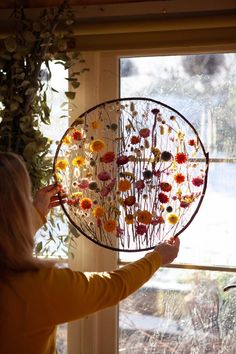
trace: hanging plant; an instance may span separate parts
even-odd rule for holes
[[[71,27],[74,21],[74,15],[66,0],[58,7],[43,10],[36,19],[27,18],[23,8],[16,8],[14,12],[14,32],[2,41],[0,47],[0,79],[1,83],[0,90],[0,150],[14,152],[23,156],[31,178],[34,191],[48,182],[52,174],[52,161],[48,154],[52,142],[40,132],[40,123],[50,124],[50,114],[51,110],[47,102],[47,96],[46,92],[48,80],[42,79],[42,64],[47,68],[46,77],[50,80],[50,61],[55,60],[58,65],[63,65],[65,69],[71,69],[74,63],[78,59],[80,54],[72,51],[73,39],[73,34]],[[76,90],[79,86],[78,76],[81,72],[75,72],[68,78],[71,88]],[[76,92],[66,92],[67,99],[74,99]]]

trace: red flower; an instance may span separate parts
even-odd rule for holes
[[[135,186],[137,189],[139,191],[143,189],[144,189],[145,185],[144,180],[139,180],[135,182]]]
[[[81,131],[77,130],[76,129],[72,135],[73,139],[76,140],[81,140],[83,137],[83,133],[82,135]]]
[[[92,202],[90,198],[85,198],[81,199],[80,203],[80,207],[84,210],[87,210],[91,208],[92,206]]]
[[[188,145],[193,146],[197,145],[196,144],[196,141],[194,139],[190,139],[188,142]]]
[[[133,144],[134,145],[139,143],[140,141],[140,137],[138,136],[132,136],[130,141],[132,145]]]
[[[150,130],[148,128],[144,128],[139,131],[139,135],[144,138],[145,138],[149,137],[150,133]]]
[[[124,204],[124,205],[128,206],[132,206],[136,201],[136,200],[135,196],[130,196],[126,198],[125,197]]]
[[[157,216],[156,218],[152,220],[151,224],[155,226],[155,225],[159,224],[163,224],[165,222],[163,217],[161,216]]]
[[[169,198],[166,194],[162,193],[159,193],[158,198],[161,203],[168,203],[169,199]]]
[[[129,159],[128,156],[122,155],[118,157],[116,161],[117,165],[120,166],[118,165],[123,165],[127,163],[128,163]]]
[[[179,184],[183,183],[185,180],[185,176],[183,174],[179,173],[175,175],[174,178],[175,182]]]
[[[184,153],[177,153],[175,157],[175,161],[179,164],[182,164],[186,162],[187,160],[187,155]]]
[[[190,203],[185,201],[181,201],[180,203],[180,207],[185,208],[189,207]]]
[[[110,179],[111,177],[110,173],[109,173],[105,171],[104,171],[102,172],[101,172],[97,175],[98,179],[102,181],[106,181]]]
[[[114,161],[115,157],[115,153],[111,151],[110,151],[106,153],[100,158],[100,161],[106,163],[110,163]]]
[[[196,177],[192,179],[192,183],[193,185],[198,187],[202,185],[204,183],[204,179],[201,177]]]
[[[140,224],[136,227],[136,231],[138,235],[142,235],[146,233],[147,231],[147,227],[144,225]]]
[[[162,191],[167,192],[171,191],[172,187],[168,182],[162,182],[161,184],[160,182],[160,187]]]

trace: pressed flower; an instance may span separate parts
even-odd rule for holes
[[[55,166],[56,170],[65,170],[68,165],[68,162],[64,159],[59,160],[57,161]]]
[[[134,215],[132,214],[127,214],[125,217],[125,222],[128,224],[133,224],[134,220]]]
[[[83,136],[82,132],[78,130],[75,130],[72,135],[73,139],[77,141],[82,140]]]
[[[183,174],[179,173],[175,175],[174,178],[175,182],[178,184],[180,184],[184,182],[185,180],[185,176]]]
[[[75,157],[72,161],[72,165],[78,167],[82,167],[84,165],[85,159],[83,156],[79,156]]]
[[[151,223],[152,219],[152,215],[149,211],[145,210],[140,210],[139,212],[138,210],[137,217],[138,221],[143,224],[147,224],[146,225]]]
[[[196,177],[192,179],[192,184],[195,186],[199,187],[204,184],[204,179],[200,176],[198,177]]]
[[[186,162],[187,160],[187,155],[184,153],[177,153],[175,157],[175,161],[179,164],[182,164]]]
[[[143,235],[147,233],[147,227],[145,225],[141,224],[140,224],[136,227],[136,231],[138,235]]]
[[[158,198],[161,203],[168,203],[169,201],[169,197],[164,193],[159,193]]]
[[[118,190],[121,192],[126,192],[126,191],[130,190],[131,186],[130,180],[129,182],[127,179],[123,179],[125,180],[120,180],[118,183]]]
[[[180,207],[185,208],[189,207],[190,203],[184,200],[183,199],[180,203]]]
[[[100,158],[100,161],[106,163],[110,163],[114,161],[115,157],[115,153],[111,151],[110,151],[106,153]]]
[[[173,211],[173,208],[170,206],[169,205],[166,209],[167,212],[169,213]]]
[[[81,192],[75,192],[71,194],[71,198],[74,199],[78,199],[82,197],[83,193]]]
[[[95,209],[94,207],[93,214],[96,218],[100,218],[104,216],[105,214],[105,209],[101,206],[97,206]]]
[[[145,185],[144,180],[139,180],[135,182],[135,186],[139,192],[140,191],[143,189],[144,189]]]
[[[126,206],[131,206],[135,204],[136,200],[135,196],[130,196],[126,198],[125,197],[124,204]]]
[[[178,222],[179,218],[176,214],[172,213],[168,215],[167,219],[169,223],[174,225],[175,224]]]
[[[188,145],[191,146],[195,146],[196,145],[196,141],[194,139],[190,139],[188,142]]]
[[[102,140],[96,139],[98,140],[94,140],[90,145],[90,150],[93,152],[100,152],[105,146],[105,144],[103,140]]]
[[[63,143],[67,145],[71,144],[71,137],[69,136],[65,136],[62,141]]]
[[[109,233],[114,232],[116,230],[117,224],[116,220],[110,219],[106,221],[103,226],[105,231]]]
[[[96,121],[92,121],[91,124],[92,129],[97,129],[101,126],[100,125],[99,121],[95,120]]]
[[[151,179],[153,175],[153,172],[149,170],[145,170],[144,172],[143,170],[143,175],[144,179]]]
[[[156,147],[152,147],[151,150],[154,155],[154,156],[159,157],[161,155],[161,151],[157,148]]]
[[[132,136],[130,140],[131,144],[135,145],[139,143],[140,141],[140,137],[138,136]]]
[[[152,225],[163,224],[165,222],[163,217],[161,216],[157,216],[157,217],[153,219],[151,223]]]
[[[128,163],[129,159],[128,156],[122,155],[118,157],[116,161],[117,165],[120,166],[118,165],[123,165],[127,163]]]
[[[96,181],[91,181],[89,184],[89,189],[92,190],[96,190],[98,186]]]
[[[161,160],[165,161],[166,162],[170,161],[172,157],[171,153],[167,151],[163,151],[161,154]]]
[[[161,171],[159,170],[153,170],[153,175],[156,177],[160,177],[161,175]]]
[[[81,189],[87,189],[89,186],[89,180],[86,178],[82,179],[78,184],[78,187]]]
[[[92,200],[89,198],[84,198],[80,200],[80,205],[81,209],[85,210],[89,210],[92,206]]]
[[[139,131],[139,135],[144,138],[145,138],[149,137],[150,133],[150,129],[146,128],[144,128]]]
[[[161,182],[160,185],[161,190],[165,192],[167,192],[171,191],[172,187],[171,184],[170,184],[167,182]]]
[[[98,179],[102,181],[106,181],[112,178],[111,177],[111,176],[109,172],[103,171],[101,172],[97,175]]]
[[[156,115],[160,112],[159,109],[155,108],[150,111],[155,115]]]

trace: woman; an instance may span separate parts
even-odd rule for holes
[[[58,205],[58,200],[56,196],[59,190],[59,186],[49,186],[40,190],[32,201],[30,179],[22,159],[13,153],[0,153],[0,317],[0,354],[44,354],[55,353],[55,331],[58,324],[75,320],[102,309],[116,304],[142,286],[155,272],[160,266],[170,263],[177,257],[179,246],[179,238],[172,238],[157,245],[155,249],[139,260],[112,272],[92,273],[75,272],[69,269],[58,269],[50,262],[37,259],[33,255],[34,242],[33,237],[37,229],[45,222],[45,218],[51,207]]]

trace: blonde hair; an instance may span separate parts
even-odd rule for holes
[[[33,239],[34,234],[32,222],[32,209],[33,207],[31,193],[31,185],[30,178],[22,158],[13,153],[7,152],[0,152],[0,271],[6,270],[19,271],[39,268],[40,262],[37,258],[33,257],[34,240]]]

